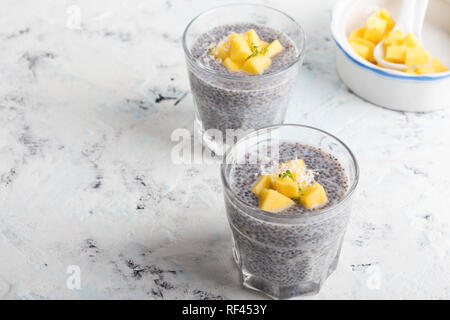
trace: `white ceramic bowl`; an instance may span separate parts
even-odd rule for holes
[[[403,72],[380,68],[363,59],[352,49],[347,40],[351,30],[363,26],[367,18],[379,8],[386,8],[390,10],[395,20],[400,10],[401,0],[384,1],[380,0],[341,0],[334,6],[332,14],[331,31],[338,48],[336,56],[337,70],[340,77],[355,94],[375,104],[392,109],[404,111],[426,112],[450,107],[450,71],[441,73],[421,75],[410,75]],[[445,65],[450,66],[450,1],[442,0],[434,0],[429,2],[422,35],[423,45],[433,56],[439,58]]]

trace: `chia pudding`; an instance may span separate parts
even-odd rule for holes
[[[349,179],[345,169],[337,158],[321,149],[314,146],[290,141],[282,141],[278,148],[279,163],[302,158],[306,166],[315,171],[315,180],[324,187],[328,200],[325,206],[318,209],[311,210],[298,203],[281,212],[271,213],[258,209],[258,198],[251,190],[253,185],[269,166],[267,162],[254,161],[251,152],[245,154],[244,161],[222,167],[223,179],[228,181],[225,193],[225,205],[233,237],[233,249],[234,257],[241,270],[245,286],[261,291],[273,298],[286,299],[298,296],[318,293],[323,282],[336,268],[350,212],[350,201],[344,201],[349,191]]]
[[[251,22],[253,23],[241,23],[225,24],[214,27],[197,36],[189,46],[188,63],[188,73],[196,111],[196,119],[202,133],[206,139],[209,147],[208,141],[215,140],[219,145],[225,143],[226,135],[240,136],[247,131],[272,124],[283,123],[286,110],[296,82],[303,56],[304,39],[302,36],[300,42],[294,40],[285,33],[274,29],[269,26]],[[272,59],[272,64],[260,74],[255,75],[240,71],[231,71],[222,65],[222,60],[216,58],[211,54],[211,50],[232,33],[242,33],[250,29],[254,29],[263,41],[270,42],[276,39],[282,44],[284,50]]]

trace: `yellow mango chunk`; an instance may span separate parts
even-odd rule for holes
[[[436,72],[445,72],[450,70],[438,59],[437,58],[433,58],[431,62],[431,66],[433,67],[435,73]]]
[[[294,204],[294,201],[275,190],[269,189],[265,189],[260,193],[259,202],[259,208],[266,211],[273,212],[279,212],[288,208]]]
[[[387,21],[383,19],[375,16],[372,16],[367,20],[366,29],[364,33],[364,39],[368,40],[374,43],[375,43],[379,42],[382,38],[386,30]]]
[[[283,47],[279,41],[280,40],[274,40],[267,46],[266,50],[267,50],[265,54],[264,55],[269,58],[271,58],[283,51]]]
[[[263,50],[267,48],[269,44],[269,42],[263,41],[261,39],[261,49]]]
[[[405,37],[404,42],[404,44],[409,47],[419,46],[420,44],[419,40],[418,39],[414,34],[410,33]]]
[[[230,57],[226,57],[223,61],[222,63],[225,67],[229,69],[229,70],[236,71],[236,72],[241,70],[241,66],[240,64],[233,61]]]
[[[223,60],[228,56],[230,47],[230,42],[228,41],[224,41],[218,45],[213,49],[211,53],[216,59],[219,58]]]
[[[298,198],[299,196],[298,184],[290,178],[289,177],[279,178],[281,177],[277,177],[273,179],[272,183],[272,187],[280,193],[289,198]]]
[[[407,47],[406,53],[405,64],[410,66],[421,65],[429,63],[431,59],[430,60],[430,56],[428,53],[423,47],[419,46],[415,46],[413,47]]]
[[[289,161],[288,161],[284,163],[284,164],[291,169],[288,170],[290,170],[292,177],[292,178],[295,182],[297,179],[297,172],[301,172],[304,170],[305,166],[305,164],[303,160],[301,159],[297,159]]]
[[[384,38],[383,44],[386,46],[395,45],[399,45],[403,44],[404,35],[402,31],[400,30],[395,30],[391,32]]]
[[[229,40],[230,42],[235,41],[245,41],[245,38],[243,34],[233,32],[229,37]]]
[[[349,39],[356,38],[363,38],[364,36],[365,31],[366,27],[365,26],[358,29],[356,29],[352,31],[351,32]]]
[[[393,19],[388,9],[382,8],[375,14],[378,17],[386,21],[386,30],[387,32],[391,31],[394,26],[395,26],[395,22]]]
[[[247,42],[250,47],[255,46],[259,49],[257,50],[261,50],[261,41],[258,35],[254,29],[249,29],[245,34],[247,41]]]
[[[421,66],[415,69],[415,73],[418,74],[425,74],[434,73],[435,71],[431,65],[427,65],[425,66]]]
[[[264,55],[258,55],[250,58],[246,60],[242,67],[243,70],[252,74],[258,74],[262,73],[265,69],[271,65],[271,59],[269,58]]]
[[[406,49],[407,49],[406,45],[391,45],[386,48],[386,51],[385,60],[395,63],[404,63],[406,54]]]
[[[363,58],[369,61],[374,62],[375,62],[375,60],[373,54],[373,50],[375,45],[371,42],[367,40],[360,38],[354,38],[348,40],[351,46],[355,51],[355,52]]]
[[[407,69],[405,69],[404,72],[410,74],[416,74],[415,71],[409,68]]]
[[[258,195],[265,189],[267,189],[271,187],[272,183],[272,176],[270,175],[261,175],[258,179],[254,184],[251,191],[255,194]]]
[[[230,50],[229,57],[234,61],[239,63],[243,63],[248,57],[252,55],[252,52],[248,44],[245,40],[243,36],[244,35],[238,35],[234,36],[232,35],[230,39],[231,44],[230,45]]]
[[[312,185],[307,186],[303,188],[302,189],[299,197],[301,204],[303,204],[306,208],[311,209],[318,208],[324,205],[327,201],[327,197],[324,189],[322,185],[316,182]]]

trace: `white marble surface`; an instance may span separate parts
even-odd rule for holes
[[[136,299],[205,298],[244,299],[264,297],[242,288],[231,254],[230,234],[225,215],[218,166],[214,164],[194,165],[175,165],[170,161],[171,132],[178,127],[193,128],[193,108],[180,41],[181,34],[189,19],[201,11],[224,2],[191,0],[143,1],[23,1],[3,0],[1,5],[0,38],[0,297],[11,299],[95,299],[127,298]],[[448,159],[450,155],[450,110],[424,114],[408,114],[379,108],[352,95],[335,73],[334,44],[330,38],[329,20],[332,1],[263,1],[288,12],[304,26],[308,36],[308,50],[296,92],[287,114],[288,122],[312,124],[338,135],[353,149],[360,163],[361,179],[354,201],[354,208],[337,271],[330,277],[317,297],[325,299],[450,298],[450,172]],[[67,288],[67,268],[72,265],[80,266],[81,290]],[[72,14],[80,9],[81,24],[78,30]]]

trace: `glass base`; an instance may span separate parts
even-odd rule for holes
[[[233,246],[232,255],[233,253],[233,259],[241,272],[243,287],[260,292],[273,299],[278,300],[293,299],[302,297],[313,296],[319,293],[321,288],[321,282],[304,282],[290,286],[278,286],[264,279],[253,275],[244,268],[241,265],[238,252],[235,246]],[[336,270],[339,259],[339,251],[327,271],[326,276],[323,280],[324,281]]]
[[[286,299],[291,299],[304,296],[311,296],[319,293],[320,289],[320,284],[311,282],[307,282],[295,285],[289,286],[276,286],[270,283],[263,279],[254,276],[242,270],[243,285],[248,288],[262,293],[273,299],[279,300]]]

